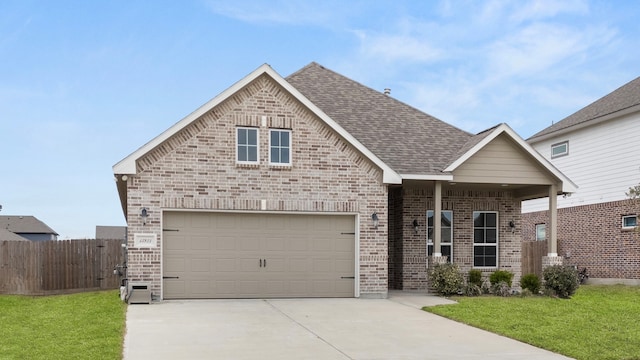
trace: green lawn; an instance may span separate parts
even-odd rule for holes
[[[67,295],[34,297],[7,295],[0,295],[0,359],[121,359],[125,324],[126,305],[120,301],[117,290]]]
[[[567,300],[547,297],[511,297],[507,298],[493,297],[456,297],[457,304],[424,308],[423,310],[512,338],[574,358],[594,360],[599,359],[640,359],[640,287],[582,285],[573,297]]]

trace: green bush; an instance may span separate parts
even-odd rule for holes
[[[439,295],[447,296],[459,293],[461,290],[464,282],[462,273],[460,271],[457,265],[448,263],[444,264],[436,264],[430,268],[429,275],[430,284],[436,291]]]
[[[543,272],[544,284],[545,289],[554,292],[552,293],[561,298],[570,298],[575,292],[579,285],[577,270],[571,267],[560,265],[546,267]]]
[[[508,271],[504,270],[496,270],[490,275],[489,279],[492,286],[494,286],[500,283],[501,282],[505,282],[510,288],[512,285],[512,281],[514,274]]]
[[[468,284],[470,285],[474,285],[478,287],[481,287],[483,282],[482,276],[482,272],[477,269],[473,269],[469,271],[468,276]]]
[[[463,295],[471,297],[475,296],[479,296],[483,294],[483,291],[481,287],[477,285],[468,283],[463,288]]]
[[[523,290],[528,290],[533,294],[538,294],[540,290],[541,285],[540,280],[536,274],[528,274],[523,276],[520,280],[520,283]]]
[[[511,288],[506,281],[499,281],[498,283],[494,284],[492,284],[491,289],[491,293],[497,296],[507,297],[511,295]]]

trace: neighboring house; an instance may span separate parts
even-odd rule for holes
[[[284,79],[266,63],[112,167],[128,225],[128,277],[131,283],[146,283],[158,298],[386,297],[389,289],[428,289],[427,267],[450,260],[466,271],[476,267],[486,273],[502,268],[520,275],[521,251],[521,200],[573,192],[576,186],[503,123],[476,135],[469,134],[390,97],[313,63]],[[547,264],[559,261],[554,251],[550,251]]]
[[[558,223],[557,228],[560,254],[566,257],[565,263],[588,268],[591,278],[612,279],[628,279],[636,283],[640,281],[640,240],[636,232],[639,206],[629,201],[625,193],[640,182],[640,78],[637,78],[575,113],[532,136],[528,142],[559,169],[577,183],[580,188],[571,196],[558,198]],[[523,203],[523,240],[545,239],[545,228],[548,221],[546,200],[534,200]]]
[[[40,241],[57,240],[58,234],[46,224],[33,216],[15,216],[12,215],[8,216],[0,216],[0,228],[7,230],[17,235],[32,241]]]
[[[100,240],[109,240],[113,239],[126,240],[127,236],[127,226],[101,226],[97,225],[96,228],[95,239]]]
[[[0,228],[0,241],[29,241],[29,240],[10,231],[3,228]]]

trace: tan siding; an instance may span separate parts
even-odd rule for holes
[[[469,159],[457,168],[454,172],[454,181],[459,182],[486,183],[511,184],[527,184],[548,185],[552,184],[552,178],[550,174],[546,175],[543,169],[537,165],[535,160],[530,157],[515,144],[504,135],[500,135]]]

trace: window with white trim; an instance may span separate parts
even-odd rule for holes
[[[238,127],[237,130],[236,143],[237,163],[252,164],[256,164],[259,162],[258,129],[256,128]]]
[[[453,259],[453,215],[452,211],[446,210],[441,212],[441,250],[442,256],[447,256],[447,262],[451,263]],[[428,209],[427,214],[427,247],[428,255],[432,257],[434,247],[433,243],[434,225],[434,211]]]
[[[632,229],[636,227],[637,227],[637,219],[638,221],[637,215],[626,215],[622,217],[622,228],[625,229]]]
[[[546,239],[546,224],[542,223],[543,224],[537,224],[535,225],[536,241],[545,241]]]
[[[564,141],[564,142],[551,145],[551,158],[554,158],[563,156],[568,155],[568,141]]]
[[[279,165],[291,165],[291,130],[275,129],[270,129],[270,136],[269,153],[270,164]]]
[[[473,211],[473,268],[496,268],[498,264],[498,213],[487,211]]]

